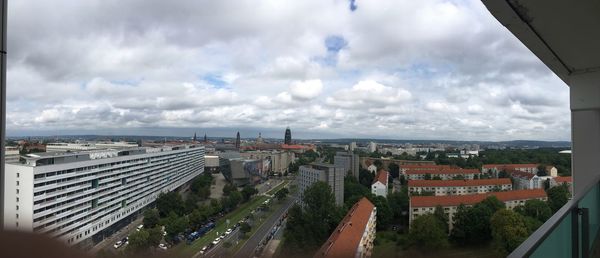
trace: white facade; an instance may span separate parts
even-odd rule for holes
[[[157,148],[132,148],[119,150],[70,153],[38,153],[28,156],[25,164],[6,164],[5,199],[4,225],[6,229],[41,233],[58,238],[70,244],[77,244],[142,208],[155,200],[159,193],[173,190],[200,174],[204,171],[204,148],[199,146],[181,146]]]
[[[435,196],[456,195],[481,194],[496,191],[508,191],[512,190],[512,183],[506,184],[492,184],[480,185],[458,186],[409,186],[409,193],[415,193],[420,194],[423,192],[433,192]],[[478,181],[477,179],[472,181]]]
[[[281,173],[285,173],[288,169],[290,164],[294,161],[295,157],[295,153],[290,151],[250,151],[248,152],[244,152],[240,153],[241,157],[248,159],[260,159],[267,160],[267,159],[271,161],[271,168],[272,172]]]
[[[336,201],[336,205],[341,206],[344,202],[344,178],[346,174],[342,168],[329,164],[309,164],[311,165],[300,166],[299,171],[299,175],[298,180],[299,180],[301,199],[303,195],[305,190],[313,184],[319,181],[328,183],[331,189],[335,196]]]
[[[368,171],[372,173],[376,173],[377,172],[377,168],[376,166],[372,164],[373,165],[371,165],[368,167],[367,168]]]
[[[369,142],[368,146],[367,147],[368,152],[372,153],[373,152],[377,151],[377,144],[374,142]]]
[[[380,196],[387,197],[388,189],[387,185],[380,183],[382,182],[377,181],[376,182],[372,184],[372,193],[377,196]]]

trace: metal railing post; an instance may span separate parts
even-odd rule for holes
[[[582,234],[581,239],[581,248],[582,258],[588,258],[590,249],[589,242],[589,208],[580,208],[580,212],[578,213],[582,216],[581,225],[581,230]]]
[[[571,238],[572,242],[571,244],[572,248],[572,258],[579,258],[579,213],[580,209],[576,207],[572,209],[571,234]]]

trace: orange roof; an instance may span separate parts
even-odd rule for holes
[[[389,172],[385,170],[380,170],[377,175],[374,179],[373,183],[377,182],[378,181],[387,186],[388,182],[388,180]]]
[[[556,177],[554,178],[555,182],[560,183],[571,183],[572,181],[572,177],[570,176],[564,176],[562,177]]]
[[[434,170],[447,168],[451,168],[451,166],[449,165],[440,165],[422,164],[411,164],[407,165],[401,165],[400,167],[401,169],[412,170]]]
[[[498,192],[494,192],[482,194],[462,195],[440,196],[411,196],[410,201],[411,207],[436,207],[437,205],[446,206],[457,206],[461,204],[468,205],[472,205],[482,201],[489,196],[496,196],[500,201],[504,202],[514,200],[522,200],[547,197],[545,191],[542,189],[527,189],[525,190],[521,190]]]
[[[358,248],[367,224],[372,213],[375,207],[367,198],[364,197],[353,206],[320,249],[313,257],[337,257],[341,258],[350,257],[354,257]]]
[[[485,169],[490,169],[494,168],[501,169],[507,169],[526,168],[537,168],[538,166],[538,164],[486,164],[482,166]]]
[[[304,149],[309,148],[308,146],[300,145],[294,145],[282,144],[281,147],[283,149]]]
[[[443,168],[445,169],[431,170],[408,170],[404,173],[409,174],[479,174],[482,172],[477,169],[470,169],[450,168]]]
[[[509,178],[501,178],[497,179],[491,179],[469,180],[408,180],[408,187],[437,187],[458,186],[471,186],[494,185],[500,185],[513,184]]]

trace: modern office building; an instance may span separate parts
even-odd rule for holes
[[[346,174],[343,170],[343,168],[330,164],[317,163],[313,163],[308,165],[300,166],[299,171],[299,177],[298,177],[300,189],[301,199],[305,190],[313,184],[319,181],[328,183],[331,189],[334,194],[336,201],[336,205],[341,206],[344,202],[344,178]]]
[[[410,205],[409,210],[409,225],[412,224],[412,221],[421,215],[434,213],[437,206],[441,206],[444,210],[445,214],[448,215],[450,230],[454,222],[453,217],[457,210],[459,205],[471,206],[482,201],[489,196],[494,196],[506,204],[506,208],[511,209],[524,204],[526,200],[536,199],[546,201],[548,197],[543,189],[533,189],[531,190],[521,190],[498,192],[494,192],[483,194],[460,195],[438,196],[411,196],[409,201]]]
[[[454,195],[481,194],[496,191],[508,191],[512,190],[512,181],[508,178],[502,178],[498,179],[463,180],[408,180],[408,189],[410,194],[421,194],[425,192],[432,192],[435,196]]]
[[[270,163],[264,160],[258,159],[232,158],[222,158],[219,159],[220,170],[227,181],[237,186],[259,183],[268,178],[268,172],[270,169]]]
[[[18,147],[14,146],[6,146],[5,149],[4,153],[5,157],[5,162],[8,163],[18,163],[20,158],[20,152]]]
[[[50,143],[46,144],[46,152],[56,152],[79,151],[87,151],[103,149],[107,149],[109,148],[114,149],[129,148],[138,147],[138,144],[135,142],[90,142],[72,143],[59,142],[55,143]]]
[[[373,249],[373,243],[376,236],[376,220],[377,208],[366,198],[364,197],[351,208],[327,240],[313,257],[326,257],[337,258],[346,257],[363,258],[370,257]]]
[[[40,233],[55,237],[72,245],[87,241],[95,242],[91,237],[108,230],[113,230],[112,226],[133,214],[155,200],[160,193],[174,190],[204,171],[204,147],[192,145],[181,145],[156,148],[140,147],[115,150],[111,149],[79,152],[41,153],[29,154],[22,157],[23,163],[5,165],[6,172],[4,208],[4,225],[6,229]]]
[[[292,140],[291,131],[289,127],[287,127],[285,131],[284,140],[284,144],[289,145],[293,144],[292,143]]]
[[[343,168],[344,172],[355,177],[358,181],[359,177],[359,155],[351,152],[336,152],[336,154],[334,157],[334,165],[338,166]]]
[[[377,196],[380,196],[387,197],[388,190],[389,176],[389,172],[386,170],[380,170],[375,177],[373,182],[371,186],[371,193]]]
[[[295,157],[295,153],[290,151],[266,150],[264,151],[248,151],[240,153],[240,156],[247,159],[259,159],[264,160],[270,162],[270,166],[271,170],[267,172],[279,173],[284,174],[288,169],[290,164],[294,161]]]

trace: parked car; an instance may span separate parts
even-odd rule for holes
[[[139,230],[143,229],[144,225],[142,224],[140,225],[136,228],[136,231],[141,231]]]
[[[123,244],[123,242],[121,241],[116,242],[113,246],[116,250],[117,249],[120,248]]]
[[[220,241],[221,240],[218,236],[212,243],[213,245],[217,245]]]
[[[160,243],[158,247],[163,250],[167,250],[167,246],[165,244],[161,243],[161,245]]]
[[[231,234],[233,230],[230,228],[226,230],[225,234],[227,235]]]
[[[224,239],[226,235],[225,234],[222,234],[222,236],[221,234],[219,238],[221,239]]]
[[[200,254],[204,254],[208,249],[208,246],[204,246],[200,251]]]

